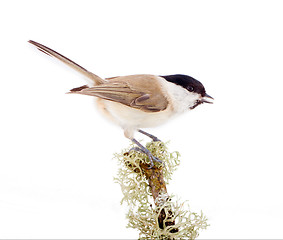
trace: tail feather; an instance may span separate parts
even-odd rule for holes
[[[68,58],[57,52],[43,45],[32,40],[27,41],[37,47],[40,51],[48,55],[56,58],[69,66],[80,73],[93,81],[95,85],[99,85],[105,82],[105,80],[94,74],[95,73],[90,72],[84,68]]]

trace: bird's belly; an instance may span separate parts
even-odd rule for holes
[[[110,101],[99,99],[100,105],[100,109],[102,105],[105,112],[110,119],[118,124],[123,128],[133,128],[133,129],[153,127],[160,125],[164,123],[171,117],[171,113],[168,109],[158,112],[146,112],[133,108],[127,106],[122,104]]]

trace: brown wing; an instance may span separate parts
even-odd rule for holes
[[[41,44],[31,40],[28,41],[28,42],[36,46],[39,50],[48,55],[56,58],[66,64],[70,67],[77,71],[88,78],[95,82],[95,84],[100,84],[105,82],[103,79],[89,71],[84,68],[66,57],[55,51]]]
[[[86,95],[95,96],[104,99],[112,101],[121,103],[130,107],[136,108],[148,112],[156,112],[164,110],[167,108],[168,102],[164,96],[161,91],[160,86],[157,81],[156,76],[150,75],[133,75],[129,76],[120,77],[112,78],[108,78],[109,81],[103,84],[94,87],[86,88],[84,87],[70,90],[71,93],[76,93]]]

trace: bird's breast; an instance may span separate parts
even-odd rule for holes
[[[98,99],[98,105],[103,114],[107,116],[111,120],[117,124],[124,128],[133,128],[133,129],[153,127],[160,125],[166,122],[172,116],[172,112],[169,108],[159,112],[146,112],[138,109],[132,108],[122,104],[111,101],[100,99]]]

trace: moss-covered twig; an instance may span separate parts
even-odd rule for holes
[[[172,211],[169,206],[166,212],[163,206],[169,198],[169,196],[167,192],[166,185],[163,175],[163,165],[159,163],[159,166],[154,165],[151,169],[149,166],[146,162],[147,161],[141,161],[140,166],[142,170],[142,172],[145,176],[148,181],[149,186],[154,200],[155,205],[160,209],[158,216],[158,224],[160,229],[163,229],[168,226],[173,226],[175,225],[175,221],[173,219],[173,215]],[[175,228],[171,230],[171,232],[175,232],[179,230]]]
[[[126,150],[121,153],[115,155],[122,165],[119,170],[118,177],[114,179],[120,184],[124,196],[121,202],[127,202],[130,207],[128,215],[129,222],[128,227],[139,229],[140,238],[174,239],[176,238],[181,239],[185,238],[194,239],[198,236],[198,231],[207,227],[206,219],[203,215],[199,215],[184,209],[184,203],[172,202],[172,196],[168,195],[166,187],[170,179],[173,172],[179,164],[179,155],[177,152],[169,153],[165,144],[161,142],[152,142],[146,145],[153,155],[157,157],[164,162],[164,166],[161,164],[149,169],[149,161],[144,153]]]

